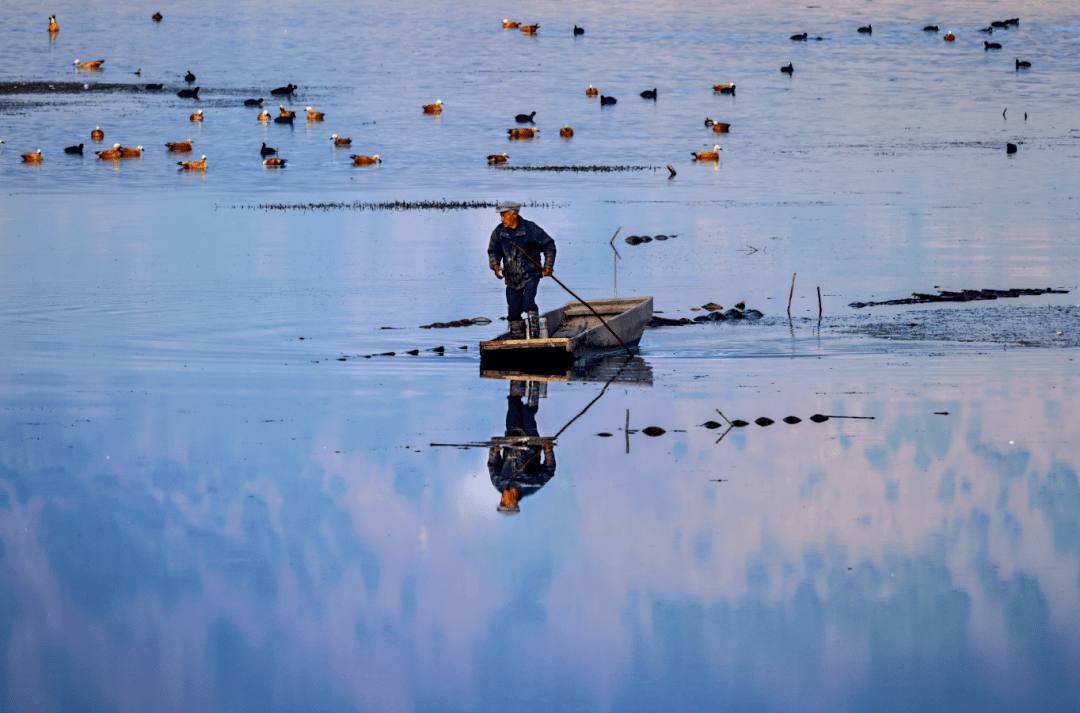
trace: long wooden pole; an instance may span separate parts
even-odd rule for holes
[[[634,355],[632,351],[605,321],[593,307],[578,296],[563,283],[553,275],[549,275],[552,279],[577,300],[588,308],[592,313],[618,341],[626,351],[629,356],[633,357]],[[514,244],[515,247],[529,260],[543,271],[543,267],[518,245]]]
[[[555,436],[550,437],[549,443],[556,440],[569,426],[588,411],[591,406],[603,396],[609,386],[625,369],[629,361],[627,361],[605,384],[597,396],[591,401],[575,416],[558,431]],[[516,471],[510,477],[511,479],[519,473],[533,460],[543,451],[543,447],[535,453]]]

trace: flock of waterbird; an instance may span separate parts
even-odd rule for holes
[[[95,152],[99,160],[110,161],[141,157],[143,147],[129,148],[117,143],[110,149]],[[292,125],[297,113],[280,104],[277,118],[264,109],[257,117],[258,121]],[[272,168],[286,167],[287,159],[278,156],[278,149],[268,147],[264,141],[260,150],[263,165]],[[503,19],[502,29],[518,29],[526,35],[538,35],[539,23],[523,25],[519,22]],[[520,127],[507,130],[510,139],[535,139],[541,130],[535,127]],[[978,31],[988,34],[1019,25],[1019,17],[994,22]],[[165,143],[168,153],[192,153],[192,138],[185,140]],[[692,152],[693,160],[717,162],[722,149],[717,143],[712,151]],[[584,94],[589,97],[599,97],[600,107],[615,105],[616,97],[603,95],[591,84]],[[201,171],[207,168],[206,155],[202,155],[199,161],[179,161],[180,170]],[[377,155],[350,155],[354,165],[367,166],[382,163]],[[73,63],[77,70],[100,71],[105,60],[82,62],[78,58]],[[705,126],[717,134],[730,132],[730,124],[705,118]],[[270,95],[291,97],[299,87],[290,83],[271,90]],[[428,115],[442,115],[444,102],[437,100],[432,104],[422,105],[422,112]],[[177,96],[199,100],[200,86],[178,90]],[[713,91],[719,94],[735,95],[735,83],[713,85]],[[26,164],[43,162],[42,150],[23,154],[22,159]],[[487,156],[489,165],[506,164],[510,156],[505,152]],[[324,122],[325,114],[307,106],[307,122]],[[335,148],[350,146],[351,139],[332,134],[331,139]],[[52,38],[61,30],[53,14],[48,19],[48,32]],[[529,114],[518,114],[514,119],[521,124],[532,124],[536,114],[535,110]],[[657,101],[658,89],[654,88],[640,92],[642,99]],[[789,37],[794,41],[824,40],[820,37],[810,38],[806,31]],[[84,144],[64,148],[66,154],[83,154]],[[573,138],[574,130],[567,124],[558,133],[565,139]],[[99,125],[90,135],[95,142],[104,141],[104,134]],[[261,108],[264,99],[245,99],[244,106]],[[984,41],[984,51],[1002,49],[1000,43]],[[1031,63],[1017,58],[1015,64],[1016,70],[1031,68]],[[201,122],[205,119],[201,109],[190,115],[191,122]],[[145,84],[147,91],[159,91],[165,89],[162,83]],[[873,35],[872,24],[857,28],[857,33]],[[790,62],[779,70],[793,77],[794,65]],[[194,83],[197,77],[188,70],[184,78],[187,83]],[[954,42],[956,38],[952,32],[946,32],[942,39],[947,42]],[[940,32],[937,24],[923,27],[924,32]],[[574,25],[573,32],[575,36],[584,34],[584,29]],[[163,17],[159,12],[150,17],[155,22],[161,22]],[[1009,153],[1016,151],[1010,143]],[[141,76],[140,69],[134,73]]]

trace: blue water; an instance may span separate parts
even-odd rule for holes
[[[960,288],[1060,287],[1070,294],[1021,299],[1024,305],[1076,305],[1079,12],[1073,7],[987,3],[696,4],[535,3],[516,11],[499,4],[305,4],[273,2],[166,6],[6,3],[0,34],[0,82],[166,83],[166,91],[0,94],[0,645],[0,709],[22,711],[458,710],[1069,711],[1080,705],[1080,438],[1074,415],[1080,383],[1075,349],[1022,349],[972,342],[887,343],[829,328],[851,302]],[[479,375],[477,343],[502,330],[503,294],[483,255],[495,211],[274,210],[265,205],[509,198],[537,204],[522,211],[557,239],[556,275],[586,299],[613,293],[611,237],[619,227],[619,295],[651,295],[666,317],[711,302],[760,308],[767,322],[648,330],[640,343],[643,364],[623,373],[580,418],[618,364],[549,383],[535,413],[539,434],[558,437],[555,475],[512,516],[500,515],[484,447],[461,447],[505,435],[511,382]],[[295,127],[260,124],[242,100],[297,83]],[[647,170],[606,173],[514,172],[488,167],[485,156],[506,151],[512,166],[636,166]],[[191,137],[207,173],[182,174],[162,144]],[[536,111],[539,139],[508,141],[516,113]],[[140,160],[97,162],[92,149],[144,145]],[[264,141],[289,160],[285,170],[264,169],[257,150]],[[418,325],[482,316],[493,324],[438,331]],[[503,17],[542,25],[536,38],[499,28]],[[202,87],[200,102],[175,97],[189,69]],[[986,37],[978,28],[1019,14],[1021,26]],[[689,153],[723,146],[720,164],[693,164]],[[543,283],[542,308],[568,299],[555,284]],[[583,95],[590,83],[620,101],[611,108]],[[102,72],[75,72],[74,58],[107,60]],[[352,167],[352,153],[381,156],[379,167]],[[1001,316],[994,303],[942,306]],[[630,247],[623,237],[660,234],[673,238]],[[712,135],[704,118],[732,123],[731,134]],[[44,163],[24,166],[18,155],[42,148]],[[736,97],[714,95],[712,84],[736,82]],[[1047,321],[1041,328],[1073,334],[1080,325]],[[310,126],[302,117],[309,104],[328,118]],[[794,272],[793,322],[782,321]],[[446,108],[439,118],[419,110],[439,98]],[[44,28],[55,12],[62,31],[51,41]],[[812,414],[875,417],[809,422]],[[334,149],[333,133],[354,139],[351,149]],[[818,286],[827,323],[816,325]],[[802,30],[823,41],[790,42]]]

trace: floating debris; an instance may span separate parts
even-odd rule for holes
[[[705,309],[711,312],[722,310],[722,306],[713,302],[712,302],[702,305],[702,309]]]
[[[301,211],[320,211],[343,210],[370,211],[437,211],[489,209],[497,206],[496,202],[480,201],[438,201],[423,200],[415,201],[365,202],[361,201],[294,204],[281,203],[250,205],[234,205],[229,207],[236,209],[245,209],[269,211],[273,210],[284,211],[296,210]],[[534,201],[523,205],[532,208],[563,208],[570,204],[543,203]]]
[[[722,426],[722,424],[714,421],[710,420],[701,425],[706,428],[712,430],[718,428]]]
[[[646,435],[652,437],[657,437],[662,435],[667,432],[662,428],[655,426],[649,426],[641,431]]]
[[[606,432],[602,432],[595,434],[599,437],[603,437],[605,438],[609,437],[612,437],[613,434]]]
[[[709,303],[701,309],[716,309],[708,314],[698,316],[692,319],[688,318],[671,319],[654,315],[646,326],[652,328],[666,326],[678,326],[698,323],[734,321],[743,320],[756,321],[765,316],[760,311],[752,309],[744,310],[733,308],[724,312],[718,311],[722,308],[719,304]],[[698,308],[690,308],[694,311]]]
[[[642,236],[632,235],[624,239],[627,244],[633,246],[639,245],[644,243],[648,243],[654,240],[664,241],[675,238],[679,234],[672,234],[670,235],[658,235],[654,238],[649,236],[643,235]]]
[[[766,427],[775,423],[773,420],[767,417],[759,417],[753,422],[762,427]]]
[[[739,419],[731,421],[731,426],[741,428],[749,425],[749,423]]]
[[[1068,290],[1048,288],[1042,289],[1025,289],[1013,288],[1005,290],[986,289],[978,290],[965,289],[958,292],[938,290],[938,294],[934,295],[921,293],[912,293],[912,298],[875,302],[852,302],[848,306],[857,309],[874,306],[920,304],[936,302],[961,302],[991,300],[1002,298],[1016,298],[1022,296],[1034,296],[1046,294],[1069,294]]]
[[[829,417],[824,415],[819,414],[815,414],[809,418],[810,420],[816,423],[821,423],[829,420]]]
[[[490,324],[491,320],[485,317],[477,317],[479,318],[456,320],[444,323],[442,322],[436,322],[426,325],[422,325],[419,327],[423,329],[440,328],[445,328],[462,327],[476,325],[480,326]]]
[[[800,423],[802,419],[795,416],[788,416],[783,419],[784,422],[790,425],[792,425]]]

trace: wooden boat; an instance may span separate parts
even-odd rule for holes
[[[578,359],[625,352],[619,342],[585,305],[577,301],[571,301],[540,316],[546,320],[549,337],[541,339],[513,340],[506,331],[493,340],[480,342],[481,370],[515,369],[538,373],[562,373]],[[588,302],[630,349],[637,345],[645,327],[653,315],[653,297],[634,297],[596,300]]]

